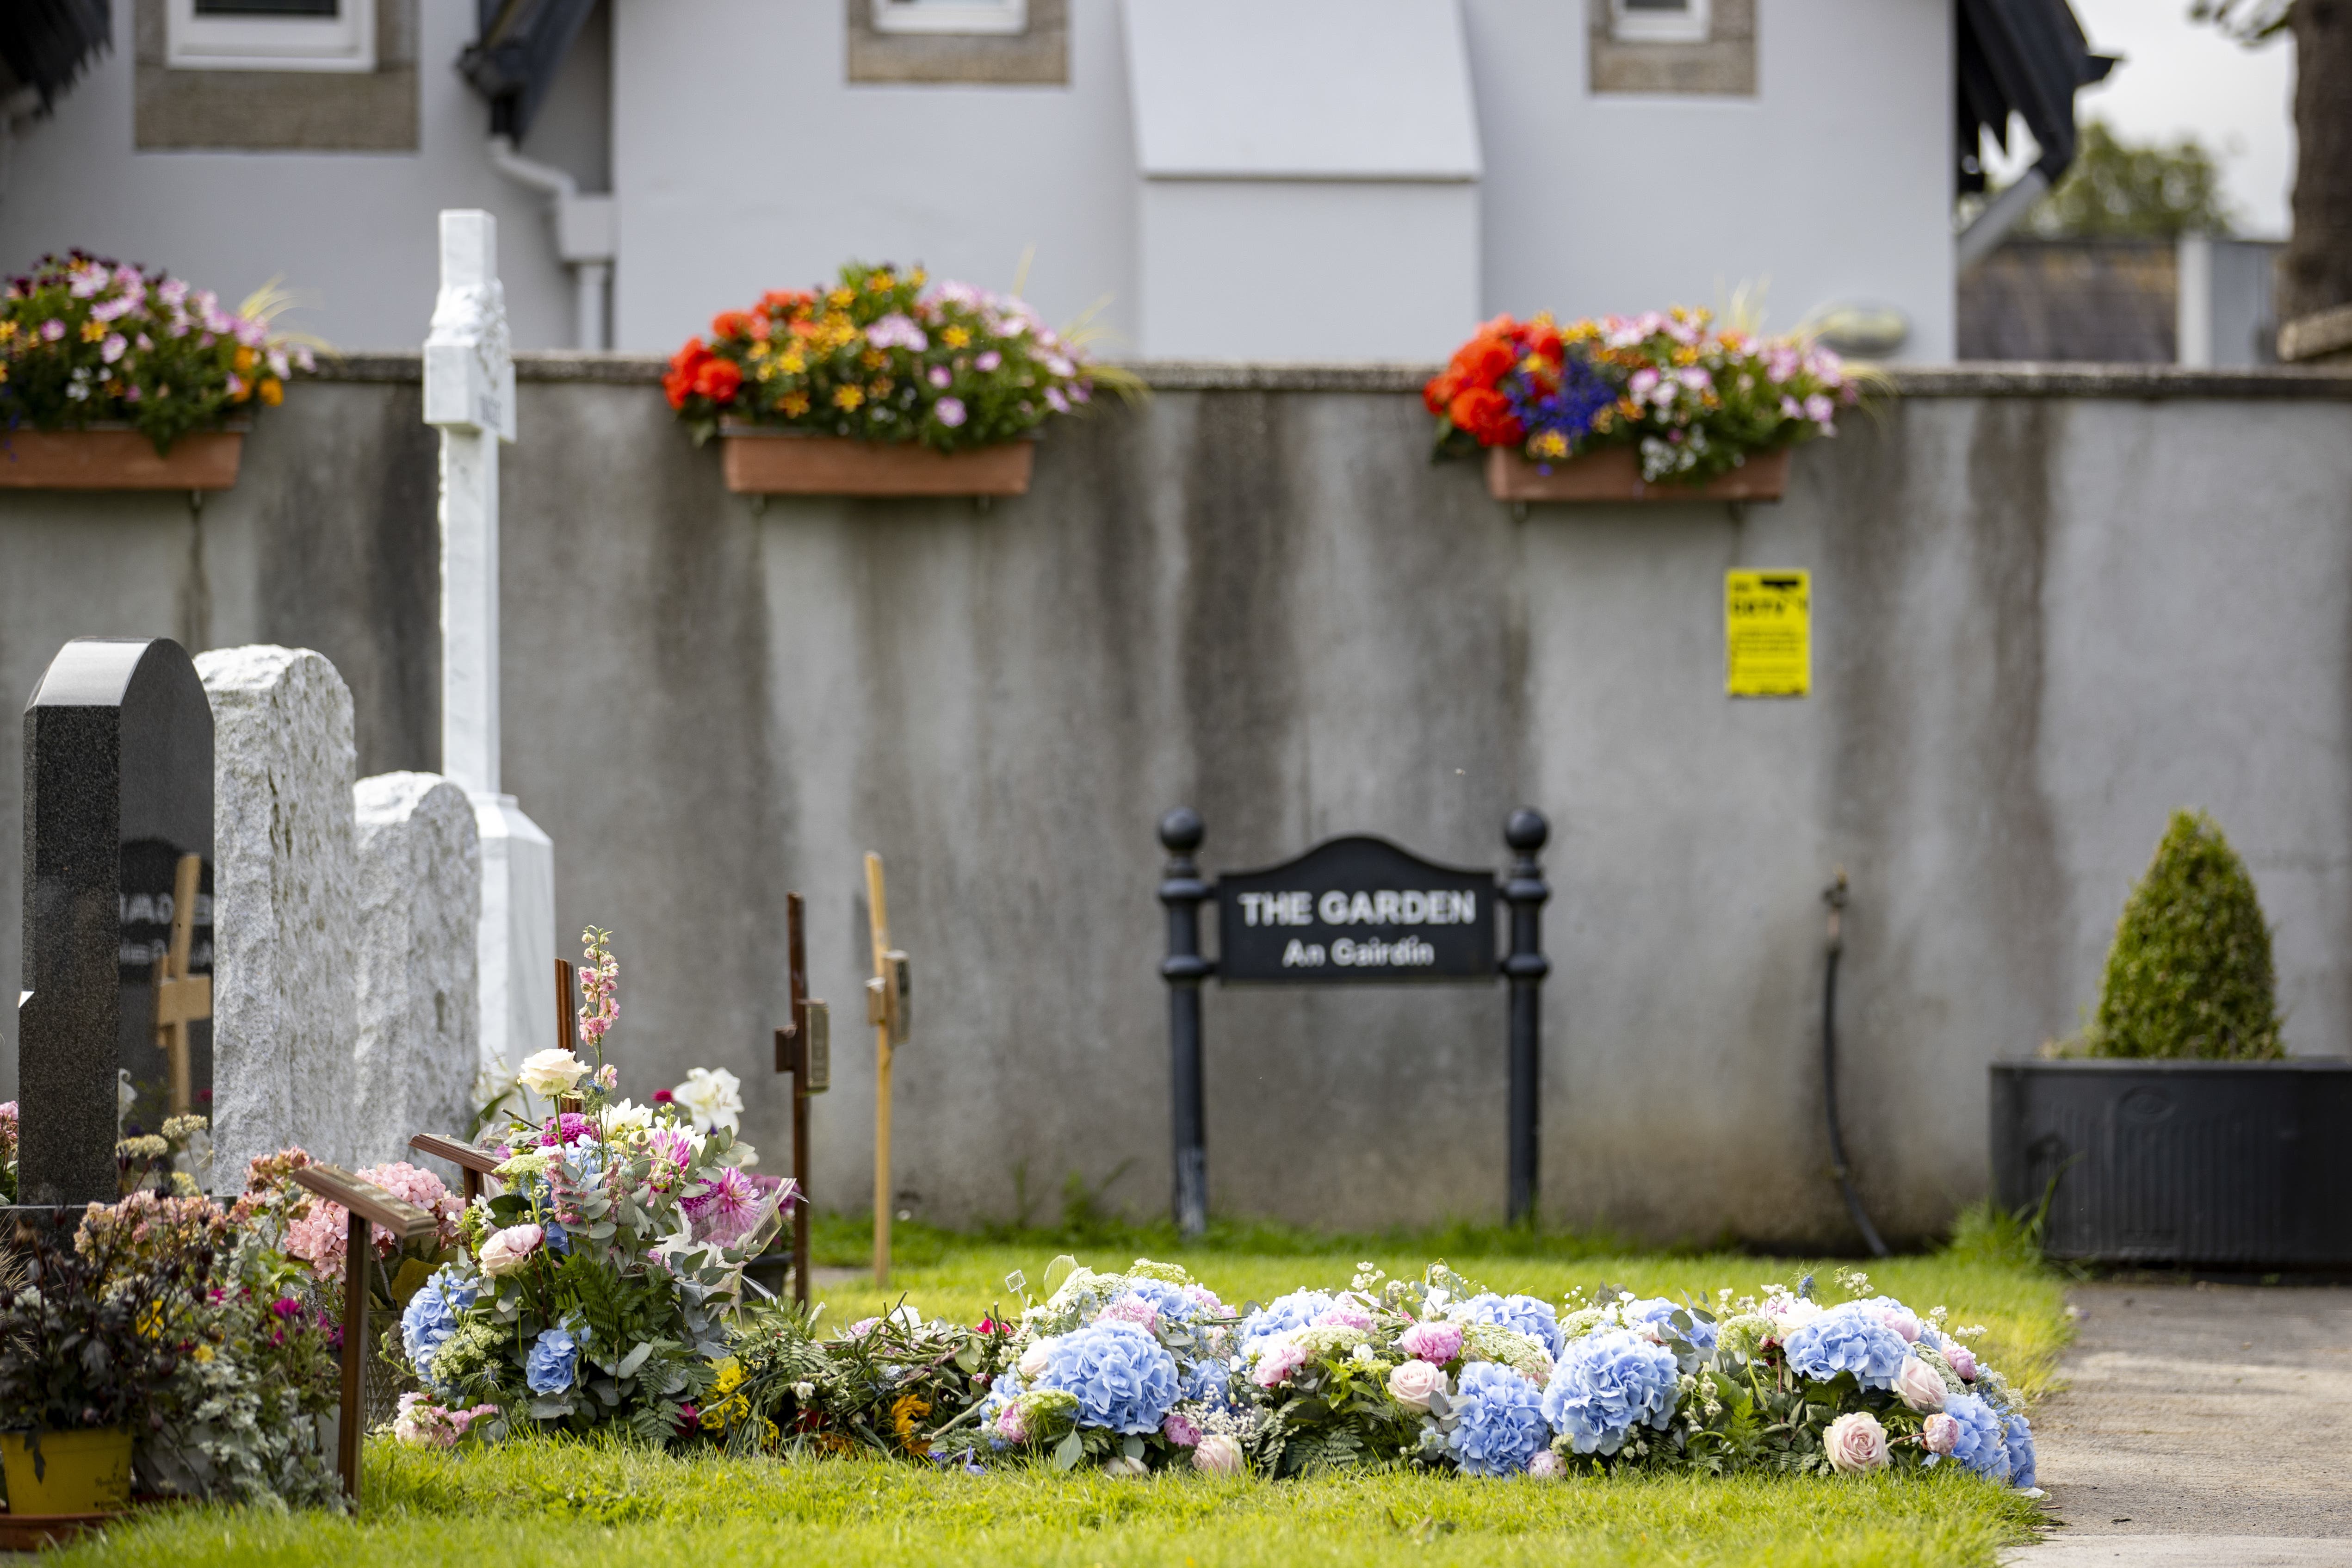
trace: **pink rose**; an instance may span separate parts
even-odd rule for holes
[[[1343,1298],[1313,1320],[1314,1326],[1335,1326],[1360,1331],[1368,1331],[1373,1323],[1370,1315],[1353,1301]]]
[[[1251,1377],[1258,1386],[1270,1389],[1283,1383],[1310,1358],[1304,1347],[1292,1340],[1278,1340],[1263,1352]]]
[[[1010,1444],[1023,1444],[1028,1440],[1024,1408],[1017,1399],[1003,1407],[995,1420],[995,1433],[998,1437]]]
[[[1843,1474],[1858,1474],[1885,1468],[1888,1461],[1886,1433],[1875,1417],[1863,1411],[1842,1415],[1832,1422],[1823,1436],[1824,1450],[1833,1468]]]
[[[1531,1478],[1540,1479],[1556,1479],[1565,1475],[1565,1466],[1557,1453],[1549,1448],[1539,1450],[1528,1460],[1525,1473]]]
[[[1956,1374],[1965,1382],[1974,1382],[1978,1375],[1978,1366],[1972,1352],[1965,1346],[1952,1342],[1947,1342],[1944,1350],[1945,1358]]]
[[[1139,1295],[1129,1294],[1110,1304],[1099,1315],[1099,1321],[1105,1320],[1129,1322],[1141,1328],[1148,1332],[1157,1332],[1160,1327],[1160,1313],[1150,1301]]]
[[[1203,1436],[1192,1451],[1192,1465],[1196,1469],[1214,1475],[1228,1476],[1242,1473],[1244,1459],[1237,1440],[1231,1436],[1216,1434]]]
[[[1948,1392],[1940,1375],[1919,1356],[1912,1355],[1905,1359],[1894,1380],[1893,1390],[1910,1409],[1918,1412],[1937,1412],[1943,1408]]]
[[[541,1245],[545,1232],[537,1224],[523,1224],[494,1231],[483,1244],[479,1255],[479,1264],[485,1276],[496,1278],[522,1268]]]
[[[1938,1413],[1928,1416],[1924,1426],[1923,1443],[1929,1453],[1948,1458],[1956,1448],[1959,1434],[1959,1425],[1956,1418],[1947,1414]]]
[[[1443,1321],[1413,1323],[1400,1335],[1399,1345],[1411,1356],[1422,1361],[1441,1364],[1452,1362],[1460,1352],[1464,1331],[1459,1325]]]
[[[1056,1338],[1047,1337],[1034,1341],[1023,1352],[1017,1363],[1017,1371],[1024,1382],[1033,1382],[1045,1373],[1048,1367],[1052,1350],[1057,1342]]]
[[[1432,1394],[1448,1393],[1448,1378],[1441,1364],[1416,1359],[1404,1362],[1391,1371],[1387,1381],[1388,1393],[1401,1405],[1417,1411],[1429,1411]]]
[[[1170,1442],[1180,1447],[1193,1447],[1202,1441],[1202,1434],[1197,1426],[1182,1415],[1171,1412],[1164,1420],[1160,1434]]]

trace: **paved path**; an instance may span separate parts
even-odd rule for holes
[[[2011,1554],[2015,1568],[2186,1568],[2190,1563],[2225,1568],[2352,1568],[2352,1289],[2096,1284],[2069,1292],[2082,1314],[2079,1338],[2064,1362],[2069,1388],[2047,1401],[2036,1419],[2040,1477],[2060,1527],[2046,1542]]]

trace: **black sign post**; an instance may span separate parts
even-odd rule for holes
[[[1382,839],[1359,836],[1328,840],[1286,864],[1205,881],[1193,857],[1206,832],[1199,813],[1181,806],[1162,816],[1159,835],[1170,856],[1158,893],[1168,913],[1168,950],[1160,972],[1169,986],[1175,1216],[1181,1234],[1196,1237],[1204,1229],[1207,1208],[1201,989],[1212,975],[1229,984],[1326,984],[1490,982],[1499,974],[1510,984],[1507,1215],[1514,1224],[1532,1215],[1538,1184],[1541,984],[1550,966],[1541,949],[1540,910],[1550,895],[1536,855],[1549,835],[1544,816],[1530,808],[1512,813],[1504,837],[1518,858],[1501,884],[1487,871],[1435,866]],[[1219,905],[1219,957],[1212,962],[1200,953],[1199,905],[1213,899]],[[1496,902],[1511,908],[1511,952],[1498,963],[1496,951]]]

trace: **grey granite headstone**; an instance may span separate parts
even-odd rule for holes
[[[438,774],[402,772],[363,778],[356,787],[358,920],[355,1092],[356,1160],[367,1163],[410,1158],[405,1141],[415,1132],[465,1134],[478,1064],[478,931],[481,898],[481,862],[474,807],[463,788]]]
[[[216,908],[215,1190],[236,1192],[249,1159],[297,1143],[320,1159],[348,1165],[355,1154],[352,1082],[356,954],[352,707],[348,689],[329,660],[315,652],[264,645],[210,650],[194,662],[213,707],[217,809]]]
[[[169,937],[175,868],[184,854],[202,858],[190,973],[203,975],[214,968],[208,903],[213,883],[214,723],[204,689],[185,650],[169,639],[74,639],[53,660],[25,711],[25,958],[19,1023],[20,1203],[44,1205],[114,1200],[118,1186],[115,1144],[123,1117],[155,1129],[168,1113],[170,1066],[154,1030],[154,968]],[[192,1026],[190,1074],[194,1110],[206,1110],[213,1080],[209,1026]],[[124,1072],[138,1093],[126,1113],[118,1100]]]

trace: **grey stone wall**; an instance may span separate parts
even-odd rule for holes
[[[1165,1205],[1169,1145],[1155,816],[1181,802],[1204,813],[1212,869],[1267,864],[1331,833],[1376,831],[1444,862],[1503,865],[1502,817],[1521,803],[1550,815],[1543,1206],[1549,1217],[1659,1237],[1833,1246],[1851,1241],[1826,1166],[1818,1068],[1822,886],[1841,865],[1853,882],[1841,991],[1848,1146],[1881,1228],[1916,1237],[1987,1189],[1984,1065],[2075,1027],[2124,894],[2176,804],[2211,808],[2248,858],[2273,922],[2294,1050],[2346,1054],[2352,968],[2352,377],[1990,369],[1906,374],[1897,396],[1798,455],[1783,504],[1508,509],[1487,500],[1474,465],[1431,466],[1412,373],[1161,368],[1153,399],[1051,432],[1029,497],[993,505],[732,498],[650,388],[646,362],[549,359],[525,366],[521,441],[504,459],[506,779],[556,844],[561,952],[583,922],[613,927],[624,970],[612,1057],[636,1098],[709,1064],[744,1077],[747,1134],[781,1151],[788,1103],[766,1042],[783,1008],[782,895],[808,894],[814,986],[836,1005],[835,1090],[816,1104],[816,1201],[853,1210],[869,1198],[871,1050],[853,1021],[866,963],[860,853],[886,857],[895,936],[915,960],[920,1023],[896,1068],[900,1205],[943,1220],[1013,1212],[1017,1179],[1045,1217],[1072,1169],[1139,1212]],[[0,682],[24,692],[66,636],[147,632],[317,647],[352,685],[361,773],[435,768],[432,461],[410,361],[358,361],[258,422],[241,483],[192,519],[184,499],[0,495]],[[1499,1213],[1503,1184],[1502,992],[1226,992],[1207,999],[1212,1205],[1353,1226]],[[1734,702],[1722,696],[1722,572],[1741,565],[1813,571],[1815,692],[1801,701]],[[14,920],[18,780],[0,777],[0,920]]]

